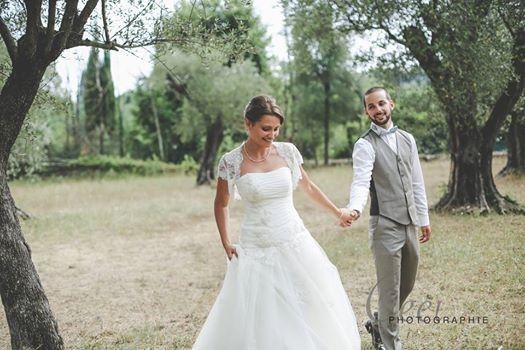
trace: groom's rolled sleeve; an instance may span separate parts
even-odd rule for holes
[[[426,226],[430,225],[427,200],[423,176],[416,144],[415,139],[411,137],[412,146],[415,151],[412,154],[412,184],[416,209],[420,226]]]
[[[346,206],[351,210],[356,210],[360,213],[362,213],[367,202],[370,188],[373,166],[375,159],[375,153],[371,144],[361,137],[355,144],[352,156],[353,166],[353,180],[351,186],[349,204]]]

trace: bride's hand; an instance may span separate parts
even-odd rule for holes
[[[236,248],[234,245],[229,244],[225,246],[224,247],[225,251],[229,260],[231,260],[235,254],[236,259],[238,256]]]
[[[350,227],[355,220],[357,220],[358,216],[354,210],[350,210],[346,208],[340,208],[340,212],[341,212],[339,220],[339,225],[342,227]]]

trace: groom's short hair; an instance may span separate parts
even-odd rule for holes
[[[383,87],[379,86],[374,86],[366,91],[364,94],[363,99],[363,104],[366,110],[366,104],[365,99],[368,95],[373,93],[377,91],[384,91],[386,96],[388,99],[388,100],[392,101],[392,99],[387,89]]]

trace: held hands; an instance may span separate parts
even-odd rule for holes
[[[226,254],[229,260],[231,260],[233,257],[234,255],[237,259],[238,258],[238,254],[235,246],[230,244],[225,244],[224,247]]]
[[[339,219],[339,225],[342,227],[350,227],[354,221],[358,219],[360,215],[359,214],[356,210],[350,210],[347,208],[341,208],[339,209],[341,213]]]

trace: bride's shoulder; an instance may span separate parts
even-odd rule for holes
[[[297,148],[293,143],[289,142],[274,142],[275,145],[278,150],[288,154],[294,154],[297,152],[299,152]]]
[[[287,150],[291,150],[296,149],[296,147],[293,143],[289,142],[274,142],[274,144],[278,149]]]
[[[229,163],[234,163],[234,162],[239,160],[242,156],[241,150],[242,148],[242,144],[227,152],[222,155],[221,160],[223,160]]]

